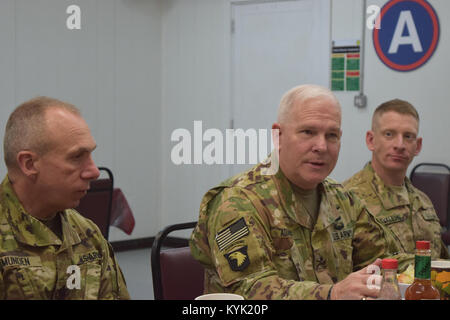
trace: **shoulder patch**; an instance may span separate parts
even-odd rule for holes
[[[250,264],[250,260],[247,251],[248,246],[244,246],[227,254],[224,254],[224,255],[233,271],[242,271],[246,269]]]
[[[219,251],[222,251],[230,245],[236,241],[248,235],[249,234],[249,230],[243,217],[236,222],[224,229],[218,232],[215,237],[217,245],[218,245]]]

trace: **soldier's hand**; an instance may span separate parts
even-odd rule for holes
[[[331,300],[372,300],[378,297],[380,287],[374,284],[381,284],[381,276],[379,273],[375,273],[375,270],[379,270],[381,266],[381,259],[377,259],[373,264],[349,275],[343,280],[334,285],[331,292]]]

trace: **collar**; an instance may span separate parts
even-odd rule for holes
[[[62,247],[68,247],[81,242],[79,235],[71,226],[67,218],[67,210],[57,213],[60,215],[64,241],[62,241],[43,223],[26,212],[14,191],[7,175],[1,184],[0,195],[0,204],[4,209],[5,214],[15,238],[19,242],[32,246],[62,245]]]
[[[308,222],[309,216],[301,215],[301,205],[295,196],[294,191],[289,181],[280,168],[273,178],[279,195],[280,195],[281,203],[289,217],[297,223],[309,229],[310,227]],[[321,198],[319,208],[319,212],[314,230],[321,230],[326,228],[340,218],[340,213],[336,207],[331,204],[327,189],[331,183],[326,179],[317,186],[319,194]],[[325,212],[328,214],[321,214]]]
[[[367,176],[369,182],[370,181],[371,186],[374,191],[379,199],[383,207],[387,210],[402,206],[406,206],[410,205],[409,192],[408,192],[412,187],[409,179],[405,177],[404,184],[405,182],[405,187],[401,191],[395,190],[390,186],[386,185],[384,182],[374,170],[369,161],[363,170]]]

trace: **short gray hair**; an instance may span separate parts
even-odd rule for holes
[[[337,107],[340,109],[340,103],[332,92],[327,88],[318,85],[306,84],[297,86],[291,89],[284,94],[280,102],[278,113],[277,122],[282,123],[286,121],[289,117],[290,112],[293,106],[297,103],[302,104],[309,100],[316,99],[324,99],[322,98],[330,99],[335,101]]]
[[[25,150],[33,151],[42,154],[48,151],[50,144],[49,137],[46,136],[46,126],[45,115],[47,110],[51,108],[57,108],[66,110],[73,114],[81,116],[79,109],[71,104],[52,98],[43,96],[39,96],[23,103],[16,108],[11,114],[7,122],[5,131],[3,149],[4,147],[4,158],[6,166],[10,168],[17,166],[16,159],[17,155],[20,151]]]

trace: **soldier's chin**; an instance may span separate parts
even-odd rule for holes
[[[67,207],[69,208],[74,208],[78,207],[80,203],[80,199],[75,199],[71,202],[70,206]]]
[[[309,173],[311,180],[317,181],[320,182],[324,180],[329,174],[331,172],[330,167],[331,166],[325,165],[321,167],[314,170],[311,170]]]
[[[314,174],[316,175],[311,175],[307,176],[302,179],[301,183],[297,184],[300,188],[308,189],[312,189],[317,187],[317,185],[321,183],[326,177],[327,176],[322,175]]]
[[[391,161],[389,164],[389,168],[392,170],[404,170],[408,168],[409,163],[405,161]]]

